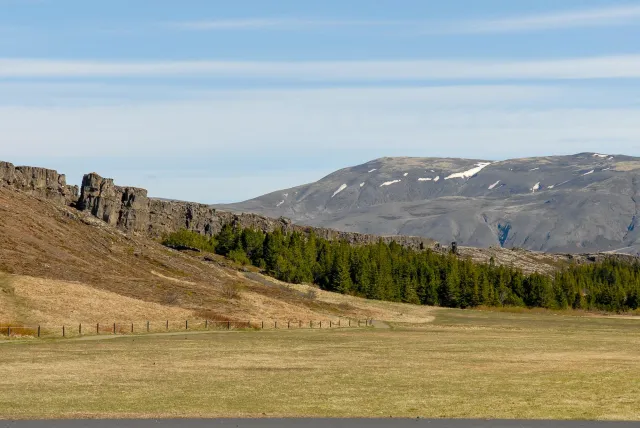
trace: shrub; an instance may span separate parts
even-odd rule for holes
[[[216,242],[213,237],[209,238],[192,231],[182,229],[182,230],[169,234],[163,239],[162,244],[168,247],[178,249],[195,249],[210,252],[215,252],[216,246]]]
[[[227,282],[222,285],[222,295],[227,298],[230,299],[234,299],[239,297],[239,295],[241,288],[240,284],[236,282]]]
[[[239,249],[235,249],[237,250],[233,250],[228,253],[228,258],[229,258],[235,262],[240,264],[244,266],[244,265],[248,265],[251,264],[251,261],[243,250]]]

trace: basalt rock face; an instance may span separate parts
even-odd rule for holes
[[[393,236],[381,237],[373,235],[345,232],[324,228],[315,228],[293,224],[288,218],[270,218],[255,214],[247,213],[238,214],[225,211],[219,211],[207,205],[180,201],[171,201],[149,198],[147,190],[133,187],[123,187],[115,185],[113,179],[104,178],[94,172],[83,176],[82,187],[67,185],[65,176],[54,170],[25,166],[16,166],[7,162],[0,162],[0,186],[10,187],[63,206],[74,206],[80,211],[86,212],[110,225],[128,233],[138,233],[154,238],[182,229],[186,229],[210,236],[217,234],[227,224],[243,228],[249,228],[269,232],[280,229],[288,233],[295,231],[305,234],[314,233],[321,238],[335,240],[343,240],[356,245],[361,244],[374,243],[381,239],[386,243],[394,241],[401,245],[415,249],[434,248],[435,241],[427,238],[404,236]]]
[[[106,179],[93,172],[83,177],[80,197],[77,204],[77,208],[82,211],[90,211],[92,215],[111,225],[123,229],[137,232],[146,230],[149,219],[149,200],[146,189],[116,186],[112,179]]]
[[[22,191],[32,195],[54,201],[54,202],[67,205],[74,204],[78,198],[78,186],[73,186],[67,185],[65,175],[61,174],[54,170],[42,168],[26,166],[15,166],[9,162],[0,162],[0,185],[11,187]]]
[[[209,236],[219,233],[224,225],[228,224],[242,228],[249,228],[269,232],[279,229],[289,233],[295,231],[305,234],[314,233],[319,237],[332,240],[343,240],[355,245],[373,243],[381,239],[388,243],[392,241],[409,248],[422,249],[433,247],[435,242],[427,238],[403,236],[386,237],[338,231],[324,228],[313,228],[294,224],[286,218],[275,219],[249,213],[239,214],[217,210],[207,205],[187,202],[162,200],[149,198],[146,189],[116,186],[112,179],[103,178],[94,172],[84,176],[77,208],[82,211],[88,211],[94,216],[126,232],[140,233],[155,238],[184,228]]]

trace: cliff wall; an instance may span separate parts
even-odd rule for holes
[[[169,201],[149,198],[146,189],[116,186],[112,179],[105,179],[94,173],[84,175],[77,207],[81,211],[90,211],[92,215],[126,232],[141,233],[154,238],[185,228],[209,236],[217,234],[225,224],[271,232],[279,228],[287,232],[297,231],[307,234],[313,231],[319,238],[344,240],[353,244],[376,243],[380,236],[345,232],[322,228],[314,228],[296,225],[286,218],[274,219],[252,214],[238,214],[220,211],[203,204],[175,201]],[[399,244],[410,248],[419,249],[434,247],[434,241],[427,238],[417,237],[396,236],[381,238],[386,242],[395,241]]]
[[[123,187],[115,185],[113,179],[104,178],[95,173],[86,174],[83,178],[81,187],[67,185],[65,175],[49,169],[25,166],[15,166],[9,162],[0,162],[0,185],[13,188],[60,205],[72,206],[81,211],[87,212],[110,225],[128,233],[138,233],[154,238],[185,228],[210,236],[219,233],[223,226],[227,224],[269,232],[280,229],[286,232],[296,231],[307,234],[313,231],[321,238],[333,240],[344,240],[353,244],[361,244],[374,243],[381,239],[386,242],[396,241],[400,245],[415,249],[420,249],[434,247],[435,241],[426,238],[402,236],[384,237],[296,225],[286,218],[275,219],[253,214],[239,214],[217,210],[206,205],[191,202],[171,201],[149,198],[147,190],[133,187]]]
[[[38,197],[48,199],[61,204],[72,205],[78,200],[78,186],[73,186],[67,185],[65,175],[61,174],[54,170],[42,168],[26,166],[15,166],[10,163],[0,161],[0,185],[14,188]]]

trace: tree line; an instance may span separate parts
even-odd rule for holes
[[[517,268],[480,263],[451,254],[442,254],[429,250],[419,251],[406,248],[394,242],[353,246],[346,242],[322,239],[311,233],[307,235],[298,232],[284,233],[280,230],[268,233],[225,225],[217,236],[206,237],[194,232],[183,230],[167,236],[162,244],[175,248],[191,248],[218,253],[242,264],[251,264],[280,280],[292,283],[313,283],[325,290],[380,300],[460,308],[483,306],[511,306],[562,309],[568,308],[619,312],[637,309],[640,305],[640,263],[610,258],[588,264],[573,264],[559,270],[552,276],[537,273],[525,274]]]

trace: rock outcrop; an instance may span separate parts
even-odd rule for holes
[[[306,234],[313,232],[319,237],[334,240],[343,240],[356,245],[361,244],[374,243],[381,239],[386,242],[394,241],[409,248],[420,249],[433,247],[435,242],[429,238],[402,236],[391,236],[383,237],[372,235],[337,231],[325,228],[315,228],[293,224],[289,219],[283,218],[275,219],[248,213],[236,213],[221,211],[204,204],[176,201],[171,201],[149,198],[146,189],[116,186],[112,179],[103,178],[95,173],[84,175],[77,207],[80,211],[88,211],[94,216],[115,227],[129,233],[140,233],[157,239],[165,234],[185,228],[210,236],[219,233],[223,226],[229,224],[243,228],[251,228],[268,232],[280,229],[286,232],[296,231]]]
[[[0,161],[0,185],[8,186],[38,197],[48,199],[61,204],[72,205],[78,200],[78,186],[73,186],[67,185],[65,175],[61,174],[54,170],[42,168],[26,166],[15,166],[10,163]]]

